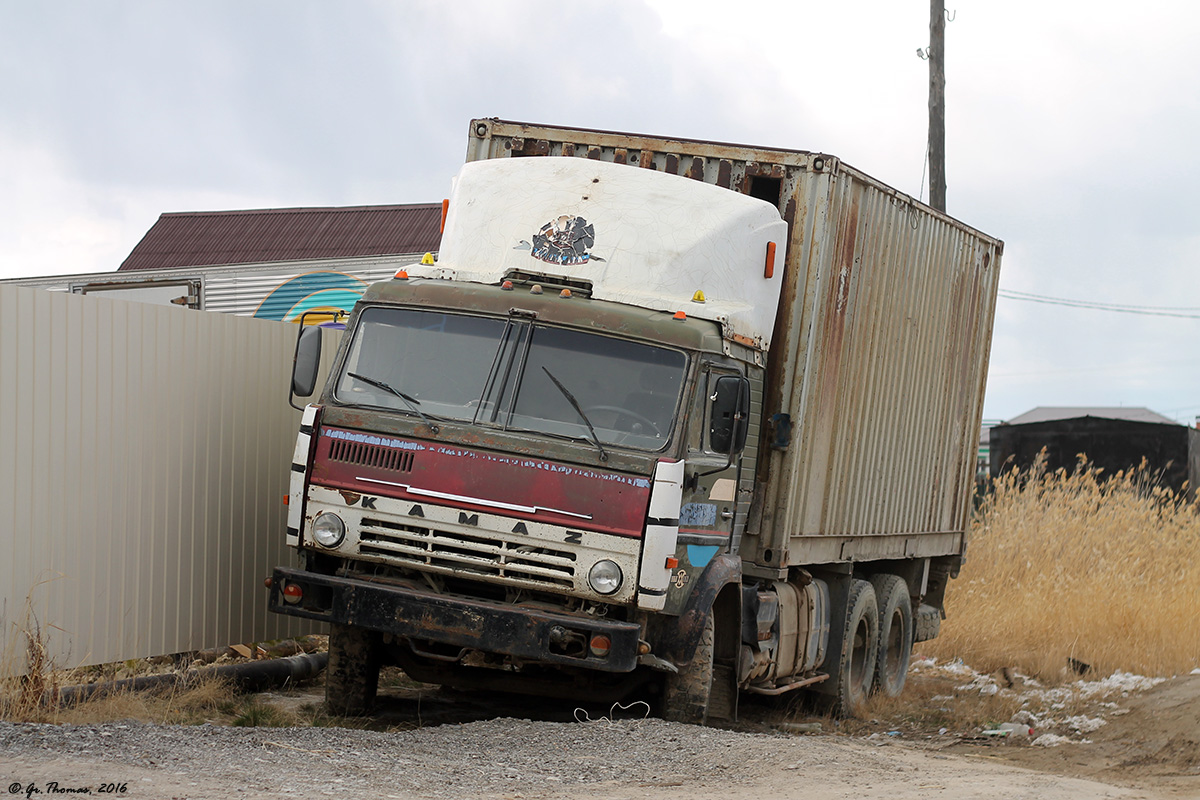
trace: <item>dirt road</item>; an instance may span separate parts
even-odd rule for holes
[[[39,731],[39,726],[8,726],[2,731],[4,786],[23,794],[31,786],[48,797],[55,789],[89,787],[93,795],[110,786],[130,798],[342,797],[371,798],[571,798],[575,800],[633,798],[723,797],[739,800],[811,797],[852,800],[875,796],[903,800],[994,798],[1065,800],[1120,798],[1154,800],[1198,796],[1154,788],[1133,788],[1030,771],[996,761],[922,751],[906,745],[829,737],[787,737],[704,730],[655,720],[572,724],[504,719],[391,733],[325,728],[288,729],[188,728],[115,724]]]
[[[1145,800],[1200,798],[1200,674],[1170,680],[1147,691],[1097,697],[1082,719],[1091,720],[1091,731],[1057,747],[899,727],[895,719],[876,719],[876,733],[792,735],[760,725],[731,730],[697,728],[651,719],[567,721],[517,719],[513,708],[498,716],[484,708],[474,717],[459,708],[461,721],[390,731],[319,727],[239,728],[219,725],[155,726],[131,721],[72,726],[0,724],[0,776],[8,793],[47,796],[72,788],[136,798],[339,797],[374,798],[520,798],[527,800],[711,797],[750,800],[814,797],[830,800],[884,797],[894,800],[1141,798]],[[436,711],[427,696],[423,713]],[[312,699],[313,689],[293,701]]]

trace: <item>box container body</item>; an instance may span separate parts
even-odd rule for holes
[[[789,566],[957,555],[964,549],[1003,243],[926,206],[827,154],[478,119],[471,122],[467,160],[530,156],[591,158],[678,174],[775,203],[789,228],[782,289],[768,352],[756,471],[749,518],[739,545],[744,561],[769,573]]]

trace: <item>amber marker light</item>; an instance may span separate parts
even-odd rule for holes
[[[600,634],[592,637],[589,644],[589,648],[592,654],[598,657],[607,657],[611,648],[611,641],[608,636]]]
[[[440,233],[444,234],[445,226],[448,215],[449,203],[449,199],[443,199],[441,209]]]
[[[394,279],[399,280],[407,280],[409,277],[408,272],[404,269],[400,269],[394,274]]]
[[[772,278],[774,273],[774,269],[776,249],[776,242],[768,242],[767,247],[766,259],[764,273],[764,277],[768,279]]]
[[[559,296],[562,298],[568,298],[572,297],[571,289],[565,288],[561,290]]]
[[[681,310],[674,313],[673,319],[680,321],[686,320],[687,316],[684,311]]]

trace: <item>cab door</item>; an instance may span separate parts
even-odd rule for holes
[[[687,437],[688,442],[676,556],[678,563],[673,572],[667,598],[666,611],[678,613],[690,591],[690,584],[717,554],[728,550],[736,521],[738,489],[750,407],[749,383],[736,366],[711,362],[703,364],[689,410]]]

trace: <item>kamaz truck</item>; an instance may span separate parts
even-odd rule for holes
[[[330,623],[327,705],[336,713],[362,713],[374,703],[380,666],[397,665],[418,682],[601,701],[650,696],[668,718],[697,723],[736,717],[739,692],[775,695],[801,690],[836,713],[855,714],[873,690],[895,696],[903,688],[914,642],[937,636],[947,584],[963,563],[1002,244],[825,154],[479,119],[470,124],[468,155],[449,197],[440,252],[369,288],[352,311],[322,392],[305,408],[294,457],[287,540],[299,553],[299,567],[277,567],[269,581],[272,611]],[[313,395],[320,333],[302,329],[292,391]]]

